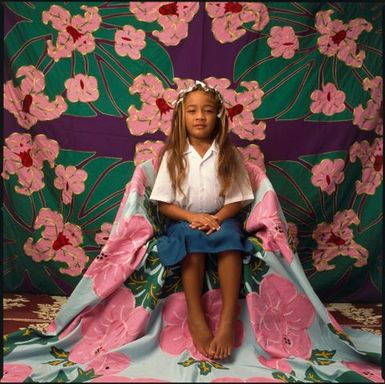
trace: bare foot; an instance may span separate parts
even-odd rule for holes
[[[218,328],[213,339],[212,340],[208,351],[211,358],[217,360],[221,360],[226,358],[230,356],[233,349],[234,343],[234,327],[235,325],[233,321],[223,321],[221,320]]]
[[[210,344],[213,339],[213,336],[211,332],[205,319],[201,320],[202,319],[195,319],[190,316],[188,319],[188,324],[192,339],[195,346],[200,353],[210,359],[209,350]]]

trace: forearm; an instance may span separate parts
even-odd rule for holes
[[[162,202],[158,201],[158,208],[160,213],[169,218],[176,221],[179,220],[184,220],[190,222],[192,218],[191,217],[191,212],[188,211],[174,204]]]
[[[236,203],[231,203],[226,205],[221,209],[214,215],[217,219],[219,223],[222,223],[225,219],[230,218],[235,216],[239,213],[242,208],[242,202],[234,202]]]

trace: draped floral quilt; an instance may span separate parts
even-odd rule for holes
[[[187,324],[187,307],[181,283],[180,265],[165,268],[158,259],[156,240],[163,232],[163,222],[149,196],[156,176],[153,163],[150,159],[137,166],[130,182],[127,186],[108,240],[54,320],[43,334],[35,329],[29,328],[4,336],[4,382],[274,382],[382,382],[380,367],[380,337],[367,332],[342,328],[322,304],[305,275],[298,257],[276,194],[264,171],[256,165],[247,165],[256,198],[245,212],[244,226],[253,245],[253,252],[243,257],[243,271],[236,327],[235,348],[231,357],[222,361],[207,360],[195,349]],[[215,255],[208,256],[203,303],[208,322],[214,333],[218,325],[221,305]],[[46,211],[47,219],[53,213]],[[350,220],[346,215],[340,220]]]

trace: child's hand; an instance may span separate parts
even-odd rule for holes
[[[216,217],[216,216],[204,213],[194,213],[191,218],[190,222],[190,226],[191,228],[206,231],[207,235],[208,235],[220,229],[220,226]]]

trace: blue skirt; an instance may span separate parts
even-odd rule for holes
[[[222,222],[219,230],[207,235],[205,231],[190,228],[188,221],[169,221],[165,235],[161,236],[157,239],[157,247],[159,258],[163,265],[169,266],[179,263],[188,253],[218,253],[231,250],[236,250],[245,253],[251,253],[253,249],[252,243],[247,239],[247,235],[242,228],[239,218],[229,218]]]

